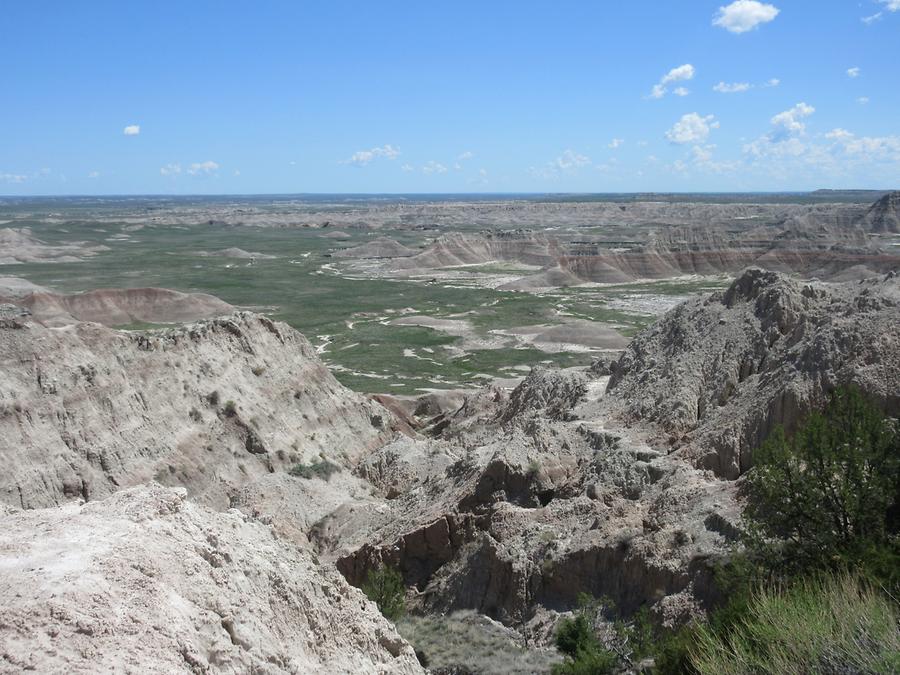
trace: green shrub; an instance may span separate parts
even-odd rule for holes
[[[566,657],[563,663],[555,665],[552,670],[553,675],[601,675],[614,672],[620,663],[618,655],[604,647],[597,638],[594,627],[594,620],[600,608],[600,603],[590,596],[583,593],[579,595],[579,608],[574,617],[561,620],[557,629],[555,641],[557,648]]]
[[[397,621],[405,612],[405,588],[402,576],[399,571],[391,567],[385,566],[369,570],[366,581],[361,588],[369,599],[376,603],[382,614],[391,621]]]
[[[224,412],[226,416],[231,417],[236,414],[236,403],[232,400],[227,400],[224,406]]]
[[[848,574],[821,576],[796,582],[785,590],[774,589],[762,590],[752,596],[745,616],[725,634],[703,626],[696,631],[697,642],[691,650],[693,666],[703,675],[729,675],[743,673],[793,674],[798,673],[883,673],[900,672],[900,612],[895,602]]]
[[[812,413],[790,439],[778,427],[755,453],[755,466],[747,475],[748,504],[745,513],[750,532],[749,549],[762,560],[771,573],[786,577],[814,570],[838,570],[846,567],[861,568],[894,587],[900,579],[900,551],[898,545],[898,493],[900,489],[900,436],[895,425],[854,388],[836,390],[823,413]]]
[[[289,469],[288,473],[293,476],[308,479],[319,478],[325,481],[329,479],[331,475],[341,471],[341,467],[327,460],[320,460],[309,464],[298,463]]]

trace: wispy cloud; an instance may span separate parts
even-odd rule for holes
[[[846,73],[848,77],[853,78],[857,78],[860,74],[862,70],[858,67],[852,67],[847,69]]]
[[[0,180],[7,183],[20,184],[25,182],[28,178],[28,176],[23,174],[6,173],[2,173],[0,176]]]
[[[650,98],[659,99],[664,97],[668,91],[668,85],[677,82],[688,81],[694,78],[695,72],[693,65],[689,64],[683,64],[683,65],[673,68],[664,75],[656,85],[654,85],[649,96]],[[685,95],[689,92],[683,87],[676,88],[676,94],[681,95]]]
[[[191,175],[210,175],[218,171],[219,166],[216,162],[209,160],[203,162],[193,163],[188,168],[187,173]]]
[[[132,125],[128,125],[124,127],[123,134],[126,136],[136,136],[140,134],[141,129],[140,125],[134,124]]]
[[[474,158],[474,153],[470,151],[466,151],[457,156],[457,161],[463,161],[468,160]]]
[[[99,177],[101,175],[99,171],[92,171],[88,173],[87,177],[90,179],[95,179]]]
[[[861,96],[856,99],[857,103],[861,105],[865,105],[869,103],[870,99],[866,96]]]
[[[575,173],[580,168],[591,165],[591,159],[587,156],[567,148],[562,154],[542,167],[529,167],[529,173],[533,176],[545,179],[552,179],[557,177],[562,173]]]
[[[422,172],[426,174],[441,174],[447,172],[447,167],[444,165],[434,160],[430,160],[429,162],[425,164],[422,168]]]
[[[743,82],[728,83],[721,81],[713,87],[713,90],[720,93],[738,93],[747,91],[752,87],[751,83]]]
[[[176,163],[170,163],[160,168],[160,174],[164,176],[168,176],[177,175],[182,172],[182,168],[180,164]]]
[[[349,158],[340,162],[344,164],[349,164],[357,166],[364,166],[378,158],[385,158],[391,160],[395,160],[400,154],[400,150],[389,144],[386,145],[356,152]]]
[[[713,25],[724,28],[730,32],[738,34],[744,33],[755,29],[761,25],[770,22],[776,18],[780,10],[773,5],[760,2],[756,0],[736,0],[729,5],[720,7],[713,21]]]
[[[611,149],[616,149],[625,143],[624,139],[618,138],[613,138],[607,146]]]

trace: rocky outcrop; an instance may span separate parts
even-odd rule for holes
[[[360,591],[349,586],[332,567],[319,564],[308,554],[276,538],[270,528],[233,509],[220,514],[186,500],[185,491],[152,485],[125,490],[101,501],[30,511],[14,512],[0,518],[0,602],[4,608],[0,626],[0,670],[7,672],[126,672],[333,673],[410,674],[423,672],[412,650]]]
[[[894,191],[884,196],[872,205],[860,221],[860,225],[869,232],[881,234],[900,234],[900,191]]]
[[[0,459],[6,469],[0,479],[0,502],[31,509],[61,504],[71,499],[97,500],[125,487],[155,479],[164,484],[185,486],[193,499],[224,509],[240,489],[300,462],[310,462],[322,456],[343,467],[352,467],[371,450],[384,444],[393,434],[386,409],[342,387],[317,358],[308,340],[288,326],[251,313],[236,313],[227,317],[151,333],[127,333],[84,322],[55,330],[26,319],[0,321]]]
[[[839,385],[854,384],[876,399],[891,415],[900,411],[900,338],[896,329],[900,322],[900,280],[893,273],[881,278],[842,284],[804,283],[777,273],[752,268],[739,277],[725,292],[682,304],[636,337],[615,366],[601,414],[619,414],[630,423],[650,422],[685,456],[727,478],[735,478],[752,466],[752,452],[777,424],[791,431],[806,412],[823,404],[829,392]]]
[[[186,293],[160,288],[136,288],[132,289],[102,289],[67,295],[35,290],[16,302],[28,310],[34,320],[48,326],[60,326],[89,321],[111,326],[124,326],[135,322],[156,323],[179,323],[229,314],[234,311],[234,307],[214,296],[202,293]]]
[[[390,258],[407,257],[415,255],[418,252],[414,249],[409,248],[390,238],[384,237],[378,237],[364,244],[336,251],[333,256],[339,258]]]

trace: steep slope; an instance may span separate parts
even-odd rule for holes
[[[860,221],[860,225],[870,232],[882,234],[900,234],[900,191],[894,191],[884,196],[872,205]]]
[[[900,410],[900,280],[895,275],[844,284],[804,283],[777,273],[752,268],[739,277],[726,292],[682,304],[635,338],[615,366],[601,415],[614,414],[629,423],[650,422],[684,455],[724,477],[735,478],[752,465],[752,451],[777,424],[790,430],[809,409],[822,405],[828,392],[842,384],[855,384],[874,397],[893,415]]]
[[[4,613],[0,625],[0,671],[79,673],[114,672],[200,673],[421,673],[413,651],[359,591],[350,587],[333,568],[319,565],[311,556],[274,537],[270,528],[234,510],[219,514],[186,500],[184,490],[152,486],[127,489],[102,501],[8,514],[0,518],[0,599]]]
[[[26,319],[0,319],[0,461],[5,468],[0,480],[0,502],[27,508],[49,507],[74,498],[98,499],[126,486],[153,480],[187,487],[191,497],[219,508],[227,507],[243,487],[282,473],[295,462],[309,462],[320,454],[347,468],[392,436],[386,410],[342,387],[316,357],[308,340],[288,326],[251,313],[236,313],[228,317],[146,334],[126,333],[84,322],[55,330]]]
[[[393,239],[386,237],[378,237],[364,244],[336,251],[333,255],[338,258],[388,258],[407,257],[415,255],[418,252],[401,244]]]

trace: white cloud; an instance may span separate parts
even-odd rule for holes
[[[730,83],[726,83],[721,81],[713,87],[713,90],[720,93],[735,93],[744,92],[750,89],[751,85],[745,82]]]
[[[88,173],[87,177],[91,179],[95,179],[99,177],[101,172],[97,171],[92,171]]]
[[[611,149],[615,149],[619,147],[623,144],[624,144],[624,139],[618,138],[613,138],[607,146]]]
[[[432,174],[436,173],[441,174],[447,172],[447,167],[440,163],[433,160],[430,160],[427,164],[422,167],[423,173],[428,174]]]
[[[715,120],[714,115],[700,116],[698,113],[694,112],[683,115],[664,136],[671,142],[676,144],[697,143],[704,141],[708,137],[710,130],[720,127],[719,122]]]
[[[855,78],[859,76],[861,71],[860,67],[852,67],[847,69],[846,74],[851,78]]]
[[[719,8],[718,12],[713,21],[713,25],[721,27],[733,33],[739,34],[750,31],[765,23],[772,21],[781,11],[773,5],[760,2],[756,0],[736,0],[730,4]]]
[[[410,172],[414,171],[414,167],[411,165],[407,163],[406,163],[401,166],[401,170],[405,172]]]
[[[870,100],[869,97],[863,96],[856,99],[856,100],[858,104],[863,105],[868,104]]]
[[[555,165],[560,169],[565,170],[575,169],[584,166],[589,165],[591,161],[589,157],[575,152],[567,148],[555,161]]]
[[[176,163],[170,163],[165,166],[160,168],[160,174],[164,176],[176,175],[181,173],[182,169],[180,164]]]
[[[486,178],[488,174],[487,170],[483,168],[480,168],[478,172],[479,176],[483,178]]]
[[[877,0],[882,4],[884,4],[886,9],[891,12],[895,12],[900,11],[900,0]]]
[[[815,112],[815,108],[803,102],[797,104],[790,109],[777,114],[771,118],[770,122],[775,128],[774,132],[776,137],[772,140],[778,140],[777,136],[783,137],[790,134],[802,134],[805,130],[805,124],[801,121]]]
[[[872,15],[861,17],[861,20],[864,24],[869,25],[881,19],[884,14],[880,11]]]
[[[763,86],[768,87],[775,87],[779,86],[780,82],[781,81],[777,78],[772,78],[766,82]]]
[[[27,175],[8,173],[2,173],[0,176],[0,180],[7,183],[12,183],[19,184],[24,183],[27,179]]]
[[[214,173],[219,169],[219,165],[215,162],[210,160],[197,163],[192,163],[186,172],[191,175],[209,175]]]
[[[584,155],[576,152],[570,149],[566,149],[560,156],[543,167],[538,168],[532,167],[528,170],[533,176],[546,179],[558,177],[560,173],[575,173],[579,168],[587,166],[591,164],[591,159]]]
[[[689,64],[683,64],[683,65],[673,68],[665,75],[660,79],[659,83],[653,86],[650,97],[657,99],[662,98],[667,92],[667,85],[676,82],[688,81],[694,78],[695,72],[693,65]],[[680,86],[676,91],[679,95],[685,95],[689,92]]]
[[[841,128],[836,128],[831,131],[826,133],[825,136],[828,139],[841,140],[849,138],[853,136],[853,134]]]
[[[352,164],[358,166],[364,166],[377,158],[385,158],[391,160],[395,159],[399,156],[400,151],[389,144],[386,145],[356,152],[348,159],[340,162],[346,164]]]
[[[687,88],[683,87],[678,87],[673,90],[674,94],[681,97],[687,96],[690,92]]]
[[[123,134],[127,136],[135,136],[140,134],[140,125],[129,125],[124,127]]]
[[[471,159],[475,156],[474,155],[471,151],[467,151],[462,153],[457,157],[458,162],[459,161],[463,161]]]

